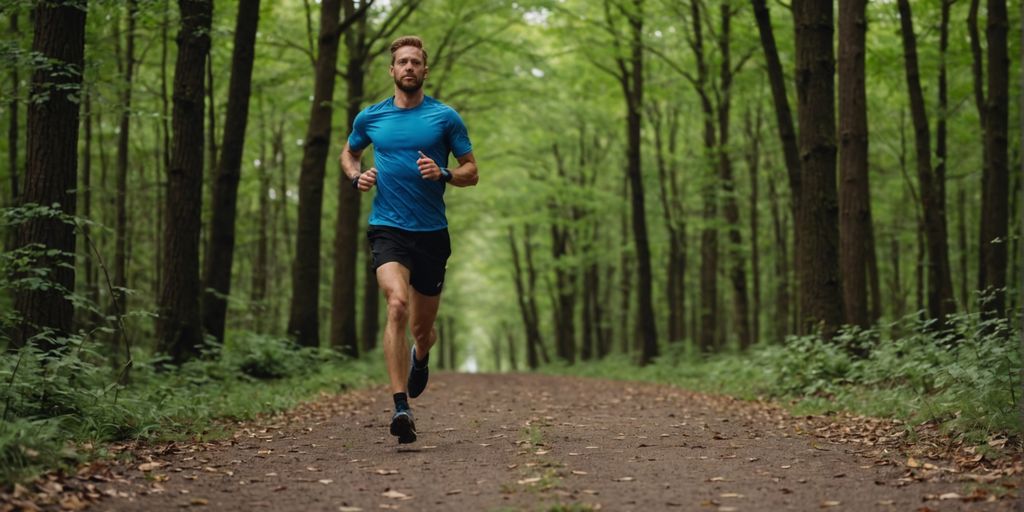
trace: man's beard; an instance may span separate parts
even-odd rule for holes
[[[411,84],[406,84],[403,80],[407,77],[398,77],[395,81],[396,86],[404,92],[409,93],[414,93],[418,91],[422,88],[424,82],[424,78],[418,78],[413,75],[414,82]]]

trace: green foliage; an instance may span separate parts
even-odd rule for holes
[[[333,352],[299,349],[285,339],[240,332],[224,350],[207,350],[207,357],[172,370],[162,369],[163,360],[141,353],[134,355],[134,365],[128,385],[117,385],[119,370],[106,366],[104,356],[89,349],[90,343],[78,337],[54,339],[59,349],[46,354],[30,346],[0,360],[3,418],[0,424],[0,482],[19,481],[42,471],[101,455],[82,448],[85,444],[134,439],[160,440],[220,435],[219,420],[241,420],[269,412],[285,410],[323,390],[334,391],[381,380],[380,366],[360,361],[348,361]]]
[[[791,337],[782,345],[762,345],[746,353],[724,353],[705,358],[676,343],[655,364],[639,368],[627,357],[619,355],[579,366],[548,366],[543,371],[617,379],[662,382],[702,391],[729,394],[748,399],[764,397],[793,405],[797,412],[821,412],[840,409],[871,415],[901,418],[911,424],[937,422],[950,433],[977,442],[995,433],[1021,434],[1024,430],[1019,419],[1022,358],[1019,336],[1005,320],[982,320],[976,313],[954,316],[949,330],[941,334],[930,324],[909,316],[883,330],[845,330],[830,343],[815,336]],[[859,358],[851,348],[865,348],[869,355]]]

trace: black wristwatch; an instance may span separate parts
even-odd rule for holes
[[[453,175],[448,169],[444,168],[440,168],[441,176],[441,181],[445,182],[446,183],[451,182],[453,178]]]
[[[353,178],[352,177],[351,184],[353,189],[358,189],[359,179],[362,173],[360,173],[360,174]]]

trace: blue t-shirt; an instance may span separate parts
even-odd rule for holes
[[[472,152],[472,146],[462,119],[454,109],[426,95],[423,102],[415,107],[407,109],[396,107],[392,97],[366,108],[356,116],[348,142],[351,150],[360,151],[372,143],[377,174],[377,190],[369,220],[369,225],[393,227],[410,231],[436,231],[447,227],[443,197],[446,184],[442,181],[425,180],[421,177],[417,163],[420,150],[442,167],[448,167],[448,154],[453,153],[457,158]]]

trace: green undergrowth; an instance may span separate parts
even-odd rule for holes
[[[910,317],[879,330],[845,331],[829,343],[815,336],[791,337],[781,344],[763,344],[746,352],[732,351],[703,357],[684,344],[674,344],[652,364],[638,368],[629,356],[611,356],[603,360],[573,365],[549,365],[542,370],[549,373],[665,383],[697,391],[729,395],[748,400],[763,398],[778,402],[797,414],[817,414],[840,411],[905,420],[910,426],[933,421],[949,434],[977,444],[994,435],[1021,436],[1021,354],[1020,333],[1001,321],[981,322],[976,315],[959,315],[952,321],[952,329],[942,336]],[[857,357],[851,347],[870,353],[865,357]]]
[[[249,333],[238,333],[231,336],[225,348],[208,350],[203,358],[174,369],[160,369],[162,361],[141,353],[135,355],[127,384],[118,385],[120,371],[111,368],[104,355],[92,350],[90,343],[77,339],[65,340],[57,355],[46,355],[32,348],[0,357],[0,405],[4,419],[0,424],[0,486],[28,479],[49,470],[71,467],[80,462],[106,456],[105,444],[129,440],[162,441],[189,439],[213,439],[227,435],[230,421],[250,419],[262,414],[286,410],[323,392],[336,392],[383,382],[382,365],[367,362],[371,357],[349,361],[333,352],[297,347],[284,339]]]

